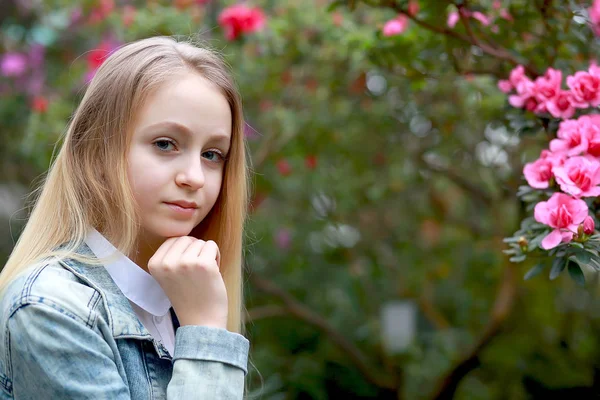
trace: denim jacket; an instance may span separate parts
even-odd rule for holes
[[[0,399],[171,399],[242,399],[248,358],[249,342],[244,336],[223,329],[199,326],[180,326],[171,307],[175,331],[175,348],[173,358],[159,341],[155,340],[139,320],[128,301],[103,266],[89,266],[72,259],[60,260],[48,260],[34,265],[8,285],[0,301]],[[84,244],[81,252],[92,255],[90,249]]]

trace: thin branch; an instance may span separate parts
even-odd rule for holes
[[[486,206],[490,206],[492,203],[492,197],[478,186],[472,183],[467,180],[455,170],[449,167],[444,167],[432,164],[426,161],[420,156],[418,165],[428,170],[442,175],[454,182],[458,186],[471,194],[473,199],[481,202]]]
[[[432,286],[430,282],[426,280],[425,286],[421,295],[418,299],[418,304],[420,309],[426,317],[438,330],[442,330],[447,329],[451,326],[447,319],[439,312],[431,300]]]
[[[514,266],[509,264],[505,266],[503,279],[499,287],[495,301],[491,312],[490,319],[477,342],[461,359],[457,361],[452,369],[443,377],[434,394],[433,399],[438,400],[449,400],[453,398],[459,383],[468,373],[480,365],[480,361],[479,356],[485,347],[489,345],[494,337],[499,333],[510,312],[516,296],[516,272]]]
[[[393,0],[382,3],[383,6],[394,10],[398,13],[406,15],[411,20],[418,25],[432,32],[440,34],[480,47],[483,52],[499,59],[507,61],[514,65],[523,65],[525,69],[531,76],[536,77],[540,75],[535,66],[521,61],[508,50],[504,48],[495,48],[486,43],[481,42],[473,37],[461,34],[453,30],[432,25],[412,15]]]
[[[394,378],[384,375],[370,364],[366,355],[357,347],[336,329],[324,318],[308,308],[297,300],[287,292],[271,281],[261,277],[254,273],[250,275],[250,279],[256,288],[264,292],[272,295],[280,299],[291,315],[317,328],[327,335],[327,337],[341,349],[361,372],[368,381],[381,388],[396,389],[397,385]]]
[[[277,317],[281,317],[289,315],[288,311],[285,307],[274,305],[268,305],[264,306],[258,306],[247,311],[245,315],[245,319],[244,323],[252,323],[262,319]]]

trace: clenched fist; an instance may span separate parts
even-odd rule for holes
[[[216,327],[226,329],[228,313],[228,304],[226,288],[219,269],[220,261],[220,254],[217,244],[213,241],[205,241],[187,236],[168,238],[150,259],[148,263],[148,269],[150,273],[158,282],[170,300],[181,325],[198,325]]]

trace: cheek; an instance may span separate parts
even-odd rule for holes
[[[157,191],[164,179],[164,169],[157,168],[156,161],[152,156],[141,150],[135,148],[129,153],[128,166],[128,177],[132,190],[137,201],[141,204],[150,200],[158,193]]]
[[[219,176],[215,178],[212,182],[210,190],[210,195],[213,203],[216,201],[220,193],[222,187],[223,177],[220,173]]]

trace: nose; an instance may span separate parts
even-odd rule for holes
[[[195,161],[187,163],[177,174],[175,178],[176,184],[181,187],[185,187],[194,190],[196,190],[203,187],[205,182],[205,176],[202,168],[202,164],[200,160],[195,160]]]

